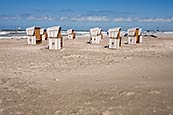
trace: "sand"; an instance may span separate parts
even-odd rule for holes
[[[1,39],[0,42],[0,115],[173,115],[173,90],[172,92],[173,84],[173,37],[171,34],[168,38],[163,36],[157,38],[147,37],[149,36],[144,37],[142,44],[132,45],[125,44],[128,38],[123,38],[123,46],[116,50],[104,48],[104,46],[108,45],[108,36],[104,36],[102,43],[98,45],[90,44],[86,44],[89,39],[87,36],[81,36],[74,40],[66,40],[66,36],[64,39],[64,48],[61,50],[48,50],[47,47],[48,41],[38,45],[27,45],[27,39]]]

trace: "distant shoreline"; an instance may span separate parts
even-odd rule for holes
[[[158,30],[144,30],[142,31],[151,32],[173,32],[173,30],[162,30],[156,31]],[[6,32],[11,31],[27,31],[24,29],[17,30],[15,29],[0,29],[0,31],[8,31]],[[77,31],[88,32],[90,30],[88,29],[75,29],[75,31]],[[126,29],[122,29],[122,31],[128,31]],[[63,31],[67,31],[67,29],[63,29],[65,30],[61,30]],[[102,31],[106,31],[105,32],[109,30],[102,29],[104,30]]]

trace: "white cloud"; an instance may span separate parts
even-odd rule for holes
[[[109,21],[109,19],[105,16],[92,16],[82,17],[78,16],[80,17],[74,17],[70,19],[73,21],[83,21],[86,22],[84,21],[93,22],[100,22]]]
[[[38,21],[53,21],[57,19],[55,17],[41,16],[42,17],[36,16],[29,16],[25,18],[28,20],[35,21],[33,20]]]
[[[42,17],[44,19],[42,20],[53,21],[57,19],[55,17],[51,17],[46,16]]]
[[[43,16],[34,16],[30,15],[26,16],[25,15],[17,16],[3,15],[0,15],[0,20],[15,20],[24,19],[34,21],[52,21],[57,19],[55,17]]]
[[[128,18],[118,17],[119,18],[115,18],[114,17],[113,22],[132,22],[133,21],[129,16]]]
[[[62,21],[64,21],[70,19],[68,17],[64,16],[59,19]]]
[[[16,20],[21,18],[18,16],[11,16],[5,15],[1,15],[0,18],[2,20]]]
[[[173,22],[173,17],[169,18],[147,18],[141,19],[139,18],[135,19],[139,22],[166,22],[164,23],[169,22]]]
[[[53,21],[58,20],[63,21],[67,20],[67,21],[88,22],[105,22],[109,21],[114,22],[139,22],[143,23],[152,22],[171,23],[173,23],[173,17],[167,18],[160,17],[152,18],[153,17],[145,18],[139,18],[123,17],[117,17],[113,18],[113,19],[107,16],[74,16],[76,17],[64,16],[60,17],[59,19],[53,16],[36,16],[29,14],[27,15],[19,15],[15,16],[11,15],[0,15],[0,20],[18,20],[23,19],[33,21]]]

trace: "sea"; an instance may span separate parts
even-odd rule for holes
[[[27,38],[26,31],[24,30],[0,30],[0,39],[17,39],[18,38],[23,39]],[[77,31],[76,32],[77,37],[78,36],[83,35],[88,35],[89,33],[89,31],[83,30],[79,30]],[[67,32],[68,31],[65,30],[61,31],[62,36],[67,36]]]
[[[24,30],[0,30],[0,39],[27,39],[26,31]],[[173,31],[158,31],[160,32],[156,31],[143,31],[143,33],[142,31],[143,35],[150,35],[165,34],[173,34]],[[87,35],[85,36],[89,35],[89,30],[74,30],[76,31],[76,35],[78,36],[82,36]],[[61,32],[62,36],[67,36],[67,30],[62,30]],[[127,31],[121,31],[121,35],[122,34],[121,36],[124,36],[127,35]],[[107,31],[103,31],[103,34],[106,35],[107,33]]]

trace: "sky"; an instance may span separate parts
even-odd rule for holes
[[[105,30],[109,28],[116,27],[122,27],[123,30],[133,27],[137,27],[135,26],[141,27],[145,30],[154,30],[158,29],[163,30],[173,30],[173,0],[0,0],[0,29],[15,29],[16,27],[20,27],[23,29],[30,26],[40,26],[44,28],[57,25],[62,27],[63,30],[71,28],[85,30],[94,27],[100,27]]]

